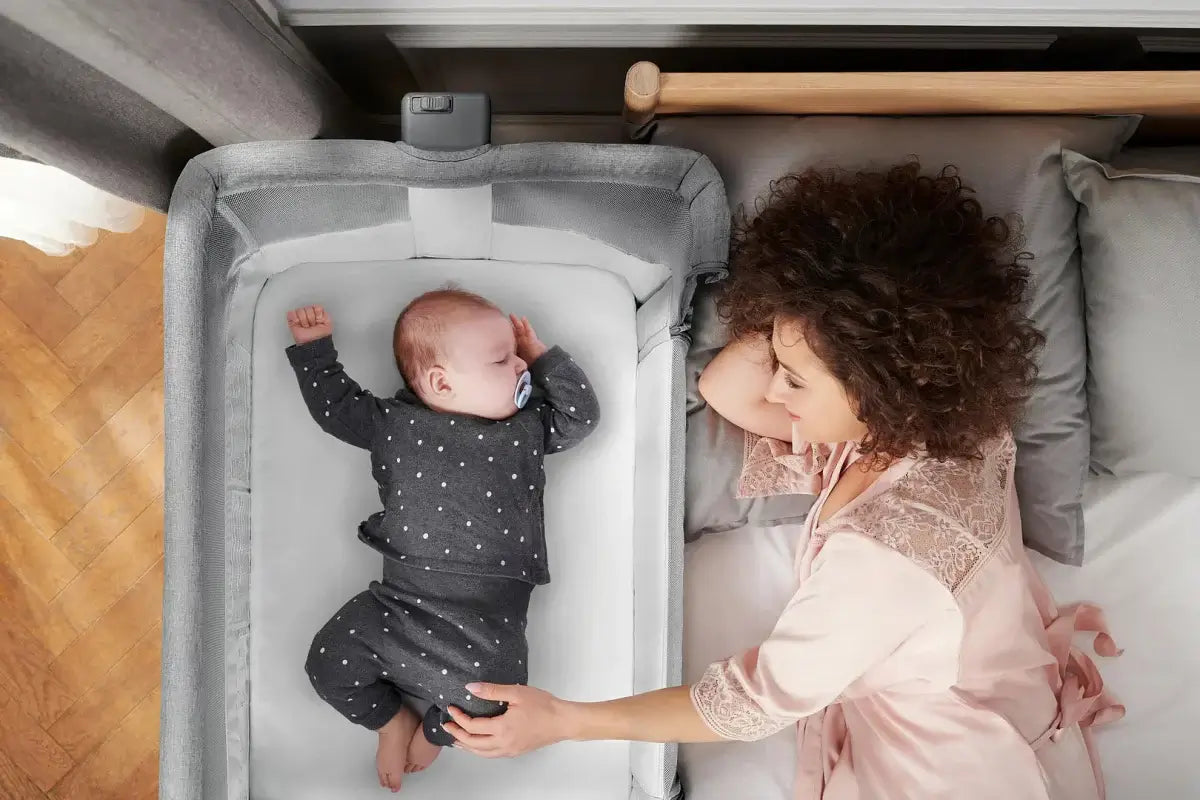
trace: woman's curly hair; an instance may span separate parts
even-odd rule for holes
[[[987,215],[952,166],[933,176],[922,174],[915,160],[880,172],[806,171],[775,180],[753,219],[739,214],[733,238],[730,279],[719,301],[720,314],[735,338],[771,333],[775,318],[798,323],[808,345],[845,388],[868,432],[861,449],[876,460],[911,455],[921,446],[933,458],[979,457],[984,442],[1001,434],[1016,421],[1036,375],[1035,355],[1044,340],[1021,309],[1029,278],[1028,259],[1004,219]]]

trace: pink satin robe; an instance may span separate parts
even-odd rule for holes
[[[1094,631],[1097,653],[1118,654],[1098,608],[1084,605],[1059,610],[1025,555],[1013,482],[1014,444],[1008,435],[990,447],[982,460],[909,458],[894,464],[864,493],[818,525],[821,508],[837,480],[858,455],[853,445],[809,446],[747,436],[746,462],[738,490],[741,496],[802,492],[819,494],[806,523],[795,566],[799,586],[767,640],[743,654],[711,665],[691,691],[693,703],[707,724],[725,739],[756,740],[798,723],[797,800],[941,800],[1090,800],[1104,798],[1104,785],[1087,727],[1121,717],[1124,710],[1106,693],[1093,661],[1070,643],[1074,631]]]

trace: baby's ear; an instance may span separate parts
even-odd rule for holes
[[[425,386],[432,396],[443,398],[448,398],[453,395],[453,388],[450,383],[449,378],[446,372],[443,368],[434,366],[427,371],[424,376]]]

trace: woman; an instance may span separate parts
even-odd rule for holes
[[[700,376],[700,391],[715,411],[747,430],[749,454],[740,484],[742,493],[817,493],[795,563],[798,588],[769,637],[760,646],[710,666],[699,683],[601,703],[569,703],[530,687],[471,686],[479,696],[510,703],[503,717],[477,721],[456,712],[452,731],[464,749],[487,757],[514,755],[565,739],[617,739],[682,742],[761,739],[792,723],[800,725],[796,798],[978,798],[1078,800],[1103,797],[1103,783],[1085,728],[1123,713],[1107,695],[1092,661],[1069,644],[1075,629],[1097,631],[1097,649],[1116,654],[1098,609],[1082,606],[1060,614],[1025,556],[1012,478],[1014,447],[1009,431],[1031,387],[1040,337],[1019,309],[1029,275],[1002,219],[987,217],[952,170],[924,177],[914,162],[879,173],[790,175],[774,184],[757,217],[741,223],[733,247],[732,277],[720,305],[733,339]]]

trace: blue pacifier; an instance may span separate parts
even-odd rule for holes
[[[514,402],[517,408],[521,410],[528,401],[532,392],[532,380],[529,372],[525,370],[518,379],[514,393]]]

